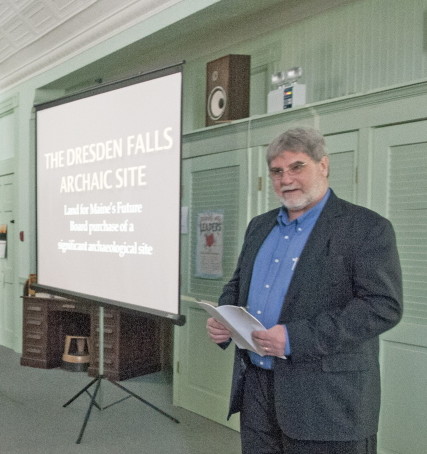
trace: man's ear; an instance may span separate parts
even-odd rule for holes
[[[323,156],[320,161],[321,170],[323,175],[327,177],[329,176],[329,157],[327,156]]]

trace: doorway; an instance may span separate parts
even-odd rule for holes
[[[14,270],[15,244],[14,240],[15,236],[14,225],[13,202],[14,193],[13,188],[13,174],[0,175],[0,231],[2,231],[2,245],[0,257],[0,344],[10,348],[14,346],[15,319],[14,286]]]

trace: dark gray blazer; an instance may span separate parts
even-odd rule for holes
[[[400,267],[394,232],[390,222],[373,211],[349,203],[339,198],[332,192],[308,240],[299,260],[282,308],[279,323],[287,325],[292,353],[288,360],[276,359],[274,371],[275,381],[275,400],[279,423],[284,433],[290,437],[302,440],[328,440],[345,441],[361,439],[377,433],[380,403],[379,342],[378,336],[398,323],[402,314],[402,288]],[[248,226],[236,269],[219,300],[220,304],[246,305],[253,266],[259,248],[277,221],[278,208],[253,219]],[[236,353],[229,415],[240,410],[243,380],[247,359],[246,351],[236,349]]]

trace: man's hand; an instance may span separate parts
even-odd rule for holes
[[[231,336],[231,332],[222,324],[213,318],[208,318],[206,328],[207,328],[208,334],[212,341],[218,344],[225,342],[229,340]]]
[[[264,331],[255,331],[252,333],[252,337],[256,344],[260,346],[269,356],[278,356],[280,357],[285,355],[286,339],[286,329],[284,325],[276,325],[271,328]]]

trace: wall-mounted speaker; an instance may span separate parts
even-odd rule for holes
[[[249,99],[250,77],[250,55],[228,55],[207,63],[206,116],[206,126],[209,126],[224,122],[247,117],[249,116]]]

